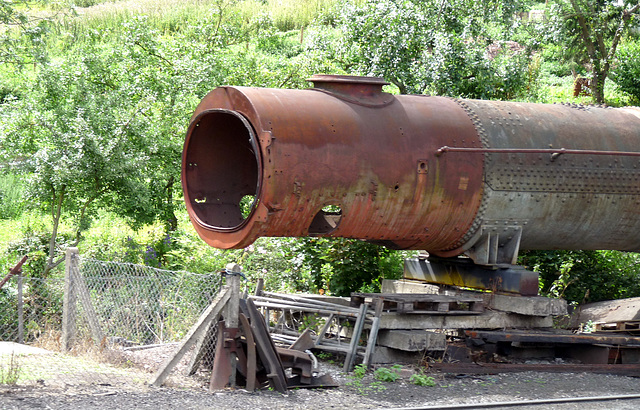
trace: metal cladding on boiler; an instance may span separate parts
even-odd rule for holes
[[[612,249],[640,252],[640,109],[575,106],[456,99],[419,95],[393,95],[382,92],[382,78],[316,75],[313,89],[299,90],[238,87],[219,87],[206,96],[197,108],[186,136],[183,154],[182,179],[187,208],[197,232],[209,245],[220,248],[244,248],[261,236],[324,236],[358,238],[399,249],[422,249],[443,258],[467,254],[479,265],[514,264],[519,249]],[[240,204],[249,201],[246,213]]]

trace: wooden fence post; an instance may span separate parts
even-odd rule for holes
[[[75,338],[76,328],[76,303],[77,299],[74,281],[75,276],[74,273],[77,268],[78,258],[79,253],[78,248],[67,248],[65,256],[65,278],[63,304],[62,331],[61,351],[69,351]]]
[[[230,296],[223,314],[226,329],[237,329],[239,326],[239,317],[240,279],[241,269],[239,265],[235,264],[228,264],[227,267],[226,285],[230,287]],[[231,368],[229,383],[231,388],[236,388],[236,374],[237,366],[236,353],[231,351],[231,358],[230,362]],[[213,378],[216,374],[212,371],[212,377],[210,386],[213,387]]]
[[[17,294],[18,300],[18,343],[24,343],[24,313],[23,282],[23,278],[22,273],[19,273],[17,277],[18,285],[18,296]]]
[[[197,341],[207,329],[211,323],[218,320],[220,313],[227,303],[231,294],[231,289],[227,286],[223,286],[214,300],[209,306],[201,315],[197,322],[189,331],[182,341],[176,353],[165,361],[158,370],[150,382],[153,386],[160,386],[166,379],[171,371],[187,352]],[[197,350],[194,354],[198,354]]]

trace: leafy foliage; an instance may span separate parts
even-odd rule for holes
[[[7,174],[5,175],[0,175],[0,219],[13,219],[19,217],[25,207],[22,198],[23,184],[20,176],[13,174]]]
[[[636,41],[626,43],[621,46],[617,54],[617,59],[611,74],[612,79],[616,82],[617,87],[622,91],[632,95],[636,102],[640,102],[640,42]]]
[[[588,63],[592,74],[592,86],[593,98],[596,103],[604,103],[604,86],[616,54],[618,45],[630,22],[640,9],[640,4],[637,0],[614,2],[587,0],[556,0],[550,11],[550,31],[556,41],[565,45],[565,57],[583,64]]]
[[[473,2],[462,0],[447,2],[399,1],[382,1],[367,1],[362,7],[352,6],[347,8],[341,19],[344,33],[342,53],[345,66],[365,74],[383,76],[396,85],[402,94],[426,92],[457,97],[507,99],[526,93],[529,53],[523,48],[513,52],[500,43],[501,38],[495,38],[485,24],[479,24],[479,19],[505,27],[509,25],[513,13],[523,5],[516,1],[494,1]],[[495,42],[499,51],[496,56],[487,54],[487,47]]]
[[[435,381],[433,377],[424,375],[425,374],[422,374],[416,373],[410,376],[409,382],[416,385],[420,386],[429,387],[433,387],[436,385]]]
[[[341,238],[302,238],[294,251],[302,256],[302,265],[308,268],[315,287],[337,296],[347,296],[356,291],[373,292],[379,291],[382,278],[395,279],[400,277],[402,273],[402,260],[403,254],[363,241]]]
[[[35,16],[28,13],[30,3],[38,5],[40,1],[33,2],[23,1],[1,1],[0,6],[0,61],[4,64],[14,64],[22,67],[26,64],[37,64],[46,62],[48,58],[48,50],[46,42],[47,37],[55,26],[55,21],[52,16]]]
[[[540,273],[541,294],[555,297],[562,297],[571,302],[581,303],[624,298],[640,295],[640,285],[638,278],[640,271],[640,256],[635,253],[627,253],[615,251],[525,251],[518,262]]]
[[[395,365],[390,368],[380,367],[374,371],[374,378],[377,380],[387,382],[396,382],[400,377],[399,370],[402,367],[398,365]]]
[[[204,245],[189,226],[180,203],[179,166],[183,134],[195,106],[208,91],[222,84],[268,87],[307,88],[306,78],[315,73],[382,75],[402,93],[427,93],[457,97],[567,101],[572,72],[585,73],[593,67],[572,2],[558,0],[553,12],[546,11],[551,23],[515,18],[531,4],[523,0],[445,1],[392,0],[372,1],[306,0],[302,1],[208,0],[164,7],[150,1],[134,12],[112,2],[110,11],[55,19],[38,17],[22,3],[1,3],[0,21],[12,27],[0,37],[0,59],[10,64],[0,65],[0,218],[14,218],[34,207],[50,216],[48,224],[15,231],[22,236],[0,260],[3,269],[18,252],[32,253],[29,269],[49,274],[65,246],[77,244],[87,256],[202,272],[216,272],[232,261],[242,264],[250,280],[265,278],[267,289],[309,291],[322,289],[333,294],[378,290],[381,278],[399,277],[404,255],[357,240],[265,238],[244,250],[221,251]],[[526,253],[525,263],[543,270],[543,293],[581,301],[637,294],[634,254],[606,252]],[[610,2],[578,0],[585,10],[597,10],[590,18],[591,39],[611,49],[622,17],[620,6]],[[621,89],[634,96],[638,49],[631,40],[623,38],[613,76]],[[32,3],[43,17],[61,11],[38,3]],[[631,11],[635,2],[626,2],[624,7]],[[90,224],[99,217],[100,227]]]

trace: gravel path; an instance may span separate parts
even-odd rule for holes
[[[441,406],[469,403],[477,405],[481,403],[575,397],[640,394],[640,379],[628,377],[582,373],[578,374],[536,373],[532,372],[497,375],[467,376],[445,376],[433,374],[437,385],[433,387],[420,387],[408,382],[408,375],[393,383],[376,382],[370,373],[361,381],[344,375],[337,366],[322,364],[321,373],[330,373],[339,384],[340,388],[320,390],[297,389],[285,395],[267,390],[251,393],[242,390],[209,392],[204,389],[153,388],[141,386],[136,389],[116,388],[107,384],[76,387],[53,388],[48,386],[14,387],[0,386],[0,409],[155,409],[361,409]],[[524,406],[517,408],[534,409],[548,408],[559,409],[640,409],[640,399],[602,402]]]

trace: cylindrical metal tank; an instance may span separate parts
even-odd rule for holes
[[[221,248],[243,248],[261,236],[328,236],[357,238],[400,249],[422,249],[445,258],[465,253],[481,264],[514,263],[519,249],[603,249],[640,250],[640,110],[455,99],[420,95],[395,96],[382,92],[383,80],[369,77],[313,76],[314,89],[303,90],[221,87],[208,94],[196,109],[187,133],[183,153],[182,180],[187,210],[198,233],[210,245]]]

